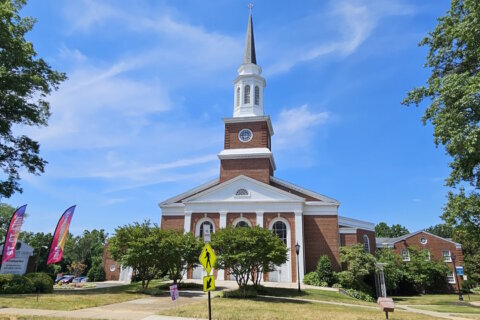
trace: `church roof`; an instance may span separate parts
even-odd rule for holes
[[[254,34],[253,30],[252,13],[250,13],[249,18],[245,43],[245,48],[243,60],[243,64],[256,64],[256,55],[255,51]]]
[[[401,236],[400,237],[392,238],[377,237],[376,240],[377,248],[388,247],[392,247],[395,245],[394,244],[407,239],[418,234],[423,233],[438,238],[456,245],[456,246],[461,248],[461,244],[456,242],[451,239],[441,237],[433,234],[424,230],[418,230],[418,231]]]

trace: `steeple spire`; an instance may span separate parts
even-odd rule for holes
[[[253,4],[251,3],[249,4],[250,12],[249,19],[246,36],[245,44],[245,48],[243,60],[243,64],[256,64],[256,55],[255,51],[254,34],[253,30],[252,13]]]

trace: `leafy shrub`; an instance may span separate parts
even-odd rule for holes
[[[320,280],[317,272],[310,272],[305,275],[303,279],[303,283],[308,285],[319,286],[320,284]]]
[[[375,302],[374,298],[367,294],[361,291],[353,289],[346,289],[345,291],[352,297],[356,298],[357,299],[369,302]]]
[[[323,281],[321,281],[319,285],[321,287],[328,287],[329,285],[327,282]]]
[[[91,267],[87,274],[88,280],[91,281],[105,281],[106,276],[105,273],[103,265],[100,263],[101,264],[97,264]]]
[[[327,255],[322,255],[324,256],[321,256],[317,264],[316,270],[315,270],[318,275],[320,282],[326,282],[328,286],[333,284],[334,282],[334,276],[330,260]]]
[[[53,291],[53,286],[54,282],[48,274],[39,272],[40,273],[32,273],[26,274],[26,278],[30,279],[33,283],[33,285],[36,289],[37,290],[42,293],[52,293]]]
[[[334,283],[332,286],[332,288],[342,288],[342,285],[339,283]]]
[[[18,275],[2,274],[0,277],[0,294],[12,294],[31,293],[35,290],[33,289],[34,285],[32,281],[26,277]]]
[[[335,276],[339,284],[344,288],[352,288],[354,281],[355,280],[352,273],[348,271],[344,271],[336,273],[335,272]]]

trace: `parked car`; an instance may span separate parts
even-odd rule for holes
[[[87,282],[87,277],[85,276],[79,276],[81,277],[77,277],[72,280],[72,283],[78,283]]]
[[[62,275],[58,276],[57,276],[55,280],[55,283],[57,283],[65,277]]]
[[[72,275],[65,275],[60,281],[65,284],[66,283],[71,283],[75,277]]]

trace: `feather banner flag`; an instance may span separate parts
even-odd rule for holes
[[[47,265],[55,263],[61,261],[63,255],[63,251],[68,234],[70,223],[76,206],[74,205],[66,210],[58,222],[51,244],[47,262]]]
[[[15,249],[20,231],[22,226],[26,208],[27,205],[24,205],[15,210],[14,214],[12,215],[6,235],[2,253],[2,258],[1,262],[2,264],[15,257]]]

